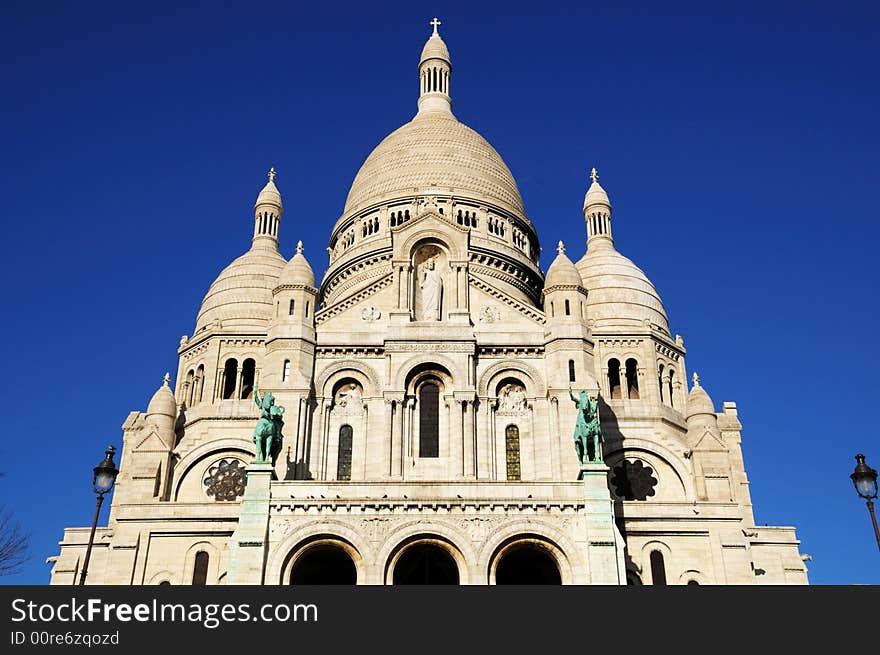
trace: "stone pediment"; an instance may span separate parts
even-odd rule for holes
[[[713,433],[711,429],[707,427],[696,443],[693,448],[694,451],[711,452],[726,452],[729,450],[722,441]]]
[[[159,435],[157,429],[151,425],[146,428],[147,434],[142,437],[135,447],[133,452],[148,452],[167,451],[168,447]]]

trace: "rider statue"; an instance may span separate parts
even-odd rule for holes
[[[254,401],[260,409],[260,417],[255,428],[253,437],[256,447],[256,455],[254,463],[274,463],[282,445],[282,432],[284,407],[275,404],[275,399],[271,392],[264,393],[261,399],[258,389],[255,383]]]
[[[598,394],[595,400],[590,398],[586,391],[582,390],[577,399],[574,395],[570,386],[569,391],[571,400],[577,405],[578,415],[574,432],[574,444],[580,464],[602,463],[602,456],[599,444],[604,443],[599,422],[598,401]]]

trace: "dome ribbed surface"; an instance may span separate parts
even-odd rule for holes
[[[449,62],[451,61],[448,49],[445,43],[439,35],[433,34],[426,42],[420,57],[420,63],[428,59],[435,58],[443,59]]]
[[[660,326],[668,333],[668,320],[662,303],[656,289],[644,273],[630,260],[619,253],[609,244],[589,249],[576,266],[587,292],[587,317],[596,321],[596,327],[615,326],[643,326],[645,319]]]
[[[593,182],[589,188],[585,197],[584,204],[584,208],[597,204],[602,204],[610,206],[610,201],[607,194],[601,185],[597,182]]]
[[[177,403],[171,390],[167,385],[163,384],[155,393],[149,402],[146,413],[148,415],[161,415],[173,417],[177,417]]]
[[[278,285],[289,285],[304,284],[312,287],[316,286],[315,276],[312,268],[302,253],[297,253],[291,259],[280,273]]]
[[[196,323],[196,333],[203,327],[211,324],[218,318],[222,323],[222,327],[250,328],[264,330],[273,313],[272,291],[278,284],[279,275],[287,263],[274,247],[255,248],[236,259],[223,270],[209,289],[203,301]]]
[[[686,404],[686,417],[690,417],[702,414],[706,414],[715,415],[714,404],[707,392],[700,386],[694,386],[691,390],[687,397]]]
[[[259,193],[255,203],[255,207],[261,204],[274,204],[280,206],[282,205],[281,195],[273,181],[270,180]]]
[[[551,264],[546,275],[544,286],[545,289],[558,285],[575,285],[582,286],[582,281],[580,275],[574,265],[564,252],[560,252]]]
[[[519,191],[511,172],[495,149],[479,134],[456,119],[451,113],[439,111],[421,113],[385,138],[367,158],[354,179],[345,204],[344,215],[388,199],[441,191],[464,197],[489,201],[521,215],[525,213]]]

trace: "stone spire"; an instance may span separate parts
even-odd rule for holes
[[[253,240],[254,247],[261,246],[277,249],[278,241],[278,229],[283,211],[283,207],[280,193],[274,183],[276,172],[273,166],[268,173],[268,181],[257,197],[254,209],[255,215],[254,233]]]
[[[437,29],[441,22],[435,17],[429,24],[433,27],[433,32],[427,41],[422,51],[419,66],[420,88],[420,96],[418,102],[419,113],[438,111],[451,112],[450,79],[452,66],[448,50]]]
[[[611,226],[611,216],[612,210],[609,197],[598,181],[598,173],[595,167],[591,171],[590,177],[592,182],[586,194],[583,208],[587,229],[587,248],[602,245],[613,245]]]

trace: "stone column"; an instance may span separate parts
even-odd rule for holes
[[[464,405],[463,454],[463,473],[465,478],[470,479],[474,479],[477,477],[476,462],[477,457],[474,424],[474,399],[468,399]]]
[[[382,477],[391,477],[393,470],[393,465],[392,452],[394,439],[393,434],[395,426],[393,422],[393,400],[386,396],[384,399],[385,413],[384,411],[385,421],[384,426],[388,431],[387,435],[383,435],[382,446]]]
[[[230,539],[229,554],[228,584],[243,585],[258,585],[264,583],[264,573],[268,544],[268,528],[270,503],[270,485],[274,470],[271,464],[259,464],[253,463],[248,466],[247,483],[244,496],[241,504],[238,524]]]
[[[477,432],[476,436],[477,450],[476,465],[477,477],[481,479],[491,478],[492,464],[492,455],[490,433],[489,416],[490,410],[488,397],[480,397],[476,403]]]

